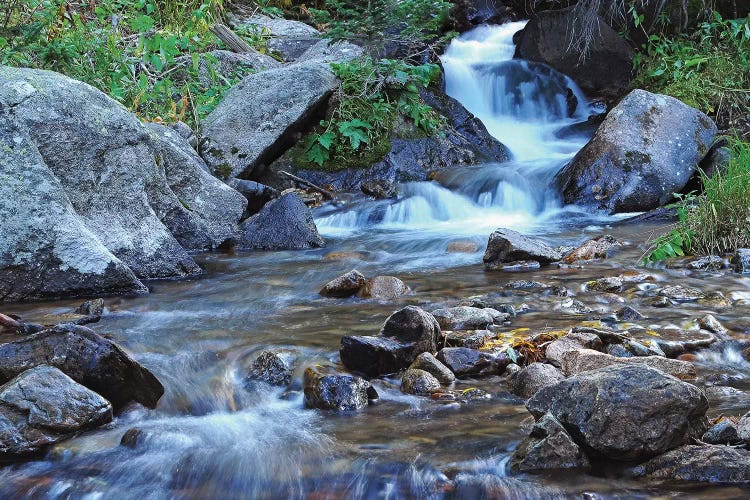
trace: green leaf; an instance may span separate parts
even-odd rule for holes
[[[506,352],[508,356],[513,363],[517,363],[518,359],[518,356],[516,352],[512,347],[507,347]]]
[[[136,31],[141,33],[146,32],[153,28],[155,23],[154,19],[147,15],[140,15],[131,20],[130,25],[132,29]]]
[[[318,143],[314,143],[309,149],[307,153],[307,159],[312,162],[317,164],[319,166],[323,166],[326,161],[329,160],[330,156],[328,150],[323,147]]]
[[[334,133],[329,131],[321,135],[317,138],[317,141],[324,149],[329,150],[336,137]]]

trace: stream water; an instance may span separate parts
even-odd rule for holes
[[[512,35],[523,23],[479,28],[452,42],[443,58],[448,92],[479,117],[513,153],[513,162],[456,169],[432,182],[401,184],[398,200],[375,201],[355,196],[344,205],[317,209],[316,220],[329,245],[323,250],[199,256],[206,275],[194,280],[155,282],[148,297],[107,299],[107,314],[93,328],[125,347],[163,382],[167,391],[155,410],[130,407],[106,427],[55,446],[43,459],[0,468],[0,497],[69,498],[436,498],[445,497],[546,498],[579,496],[586,491],[613,498],[653,496],[747,498],[749,490],[636,481],[611,472],[507,476],[505,468],[508,456],[528,431],[529,415],[520,399],[510,395],[500,377],[458,381],[456,389],[475,387],[488,391],[492,398],[467,404],[443,403],[400,393],[398,379],[375,381],[381,402],[357,413],[333,414],[304,408],[301,392],[246,385],[242,379],[255,353],[270,346],[286,347],[301,357],[294,385],[299,386],[303,367],[318,362],[337,362],[340,337],[345,334],[376,334],[387,315],[409,303],[429,310],[481,294],[494,294],[511,305],[528,307],[507,329],[528,328],[530,332],[566,328],[609,313],[628,301],[644,313],[650,326],[690,328],[691,319],[711,311],[741,340],[750,325],[746,318],[750,291],[746,280],[723,272],[710,273],[661,268],[649,270],[657,284],[672,282],[723,293],[736,301],[734,307],[721,309],[709,304],[688,303],[663,310],[642,306],[639,301],[653,293],[651,285],[637,285],[620,296],[587,293],[582,287],[586,280],[619,274],[636,264],[653,226],[616,225],[614,220],[562,205],[548,185],[556,172],[586,142],[586,137],[558,139],[554,132],[591,114],[592,108],[571,80],[543,66],[513,60]],[[557,244],[573,244],[607,231],[628,244],[612,259],[577,268],[548,268],[526,273],[485,272],[480,262],[488,234],[497,227],[509,227],[546,238]],[[750,366],[732,344],[699,355],[700,382],[710,388],[711,414],[740,414],[750,409]],[[392,303],[348,299],[325,299],[316,294],[323,283],[355,267],[367,275],[395,274],[409,284],[414,293]],[[554,296],[543,289],[507,289],[504,285],[519,278],[567,287],[591,312],[571,311],[570,298]],[[8,310],[29,320],[70,310],[77,301],[13,306]],[[145,441],[133,449],[119,445],[122,435],[133,426],[145,432]],[[447,253],[447,244],[457,240],[474,242],[478,250],[468,253]],[[571,91],[578,104],[570,110]]]

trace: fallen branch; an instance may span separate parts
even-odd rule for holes
[[[210,31],[229,47],[229,49],[236,53],[251,53],[255,51],[247,42],[237,35],[227,26],[221,23],[218,23],[210,27]]]
[[[284,175],[288,177],[298,183],[304,185],[308,187],[314,191],[319,193],[323,195],[326,200],[331,200],[335,197],[331,192],[320,187],[306,180],[285,171],[279,171],[279,173]]]

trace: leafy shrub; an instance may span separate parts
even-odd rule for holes
[[[421,100],[419,90],[430,85],[440,74],[439,66],[432,64],[415,66],[398,60],[382,59],[378,61],[366,58],[346,63],[332,64],[332,69],[343,82],[332,99],[333,106],[329,118],[320,122],[320,128],[310,136],[305,148],[306,154],[303,162],[320,167],[335,165],[343,169],[365,158],[367,163],[376,161],[388,153],[388,142],[396,121],[401,116],[409,119],[416,128],[427,134],[437,133],[441,125],[441,117]]]
[[[718,171],[711,177],[703,176],[704,191],[701,195],[684,197],[678,208],[679,222],[670,232],[656,239],[651,250],[645,257],[645,261],[658,261],[670,257],[692,254],[707,255],[732,252],[738,248],[750,246],[750,144],[734,141],[730,161],[726,167]]]

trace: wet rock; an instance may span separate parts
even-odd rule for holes
[[[487,248],[485,252],[483,260],[487,269],[492,269],[502,264],[517,261],[535,261],[543,264],[560,260],[561,256],[559,252],[541,241],[525,236],[518,232],[507,229],[498,229],[490,235]]]
[[[659,295],[676,302],[685,302],[696,301],[704,296],[703,292],[694,288],[686,287],[679,285],[673,285],[665,287],[659,291]]]
[[[498,370],[495,364],[495,356],[489,353],[473,349],[458,347],[447,347],[440,350],[437,355],[437,359],[450,369],[457,377],[469,375],[476,375],[485,372],[494,372]]]
[[[355,295],[361,288],[365,286],[367,280],[365,276],[355,269],[342,275],[327,283],[320,291],[320,295],[327,297],[343,298]]]
[[[148,435],[147,433],[140,429],[136,428],[129,428],[123,435],[120,441],[120,445],[126,447],[135,449],[142,445],[145,441]]]
[[[606,349],[607,354],[617,357],[622,358],[627,358],[635,356],[633,353],[622,344],[609,344]]]
[[[0,382],[5,382],[31,368],[44,364],[55,367],[77,382],[102,395],[110,401],[116,410],[133,400],[149,408],[154,408],[165,390],[153,374],[131,358],[116,344],[85,327],[63,324],[0,346]]]
[[[444,332],[444,345],[450,347],[464,347],[476,349],[481,348],[487,341],[497,337],[495,334],[488,330],[470,330],[466,331],[448,331]]]
[[[271,385],[282,386],[287,386],[291,383],[295,359],[292,352],[264,350],[255,358],[248,372],[246,380],[256,380],[265,382]]]
[[[549,288],[549,285],[541,282],[536,281],[524,280],[516,280],[508,282],[504,286],[504,288],[518,290],[541,289]]]
[[[244,196],[247,201],[246,211],[243,215],[243,220],[259,212],[266,204],[280,195],[279,191],[275,189],[258,182],[230,177],[224,181],[229,186]]]
[[[652,478],[682,481],[693,481],[707,483],[745,483],[750,481],[750,451],[727,446],[709,445],[702,446],[694,445],[686,445],[670,451],[659,456],[634,469],[634,475]]]
[[[703,297],[698,299],[696,303],[703,305],[714,308],[722,309],[732,307],[732,303],[722,292],[718,291],[709,291],[704,293]]]
[[[409,370],[415,369],[427,372],[434,376],[441,384],[450,385],[455,381],[455,376],[452,371],[429,352],[425,352],[416,357],[413,363],[409,366]]]
[[[392,300],[408,294],[411,290],[403,281],[396,277],[392,276],[377,276],[367,280],[365,284],[358,293],[358,296],[362,298],[371,298],[379,300]]]
[[[522,370],[522,367],[515,363],[510,363],[506,368],[505,370],[505,374],[507,377],[511,377],[515,374]]]
[[[731,263],[735,272],[742,274],[750,274],[750,249],[741,248],[736,250],[735,254],[732,258]]]
[[[728,330],[712,315],[709,314],[702,317],[697,320],[697,324],[702,328],[719,336],[726,339],[728,336]]]
[[[578,261],[584,261],[598,259],[607,259],[608,253],[611,249],[621,245],[612,235],[604,235],[602,236],[588,240],[579,247],[569,253],[562,258],[562,262],[568,264],[572,264]]]
[[[299,197],[292,193],[287,193],[267,203],[259,212],[243,222],[240,226],[240,234],[237,244],[237,249],[260,250],[296,250],[322,247],[326,245],[316,227],[310,210]]]
[[[509,377],[508,384],[512,393],[525,399],[529,398],[543,387],[554,385],[564,379],[565,377],[561,371],[550,364],[542,363],[532,363]]]
[[[622,290],[623,282],[619,277],[605,277],[592,281],[586,282],[586,288],[588,291],[607,292],[618,292]]]
[[[520,272],[537,270],[541,268],[540,262],[533,260],[523,260],[521,261],[513,261],[506,263],[498,263],[486,265],[486,269],[491,270],[510,272]]]
[[[713,256],[709,256],[703,257],[693,260],[687,264],[687,268],[693,270],[719,269],[724,267],[725,262],[722,257],[711,255]]]
[[[344,411],[356,410],[366,407],[369,403],[368,389],[372,386],[366,380],[352,375],[337,373],[327,367],[308,367],[304,373],[304,400],[307,407],[327,410]]]
[[[20,374],[0,387],[0,458],[7,459],[37,453],[47,446],[72,436],[78,432],[96,427],[112,420],[112,405],[98,394],[77,383],[58,369],[45,365],[39,365]]]
[[[683,380],[694,380],[696,376],[696,370],[694,365],[688,362],[657,356],[616,357],[611,355],[588,349],[581,349],[567,352],[563,359],[561,368],[566,377],[614,365],[644,365],[658,370]]]
[[[724,419],[710,428],[702,437],[702,441],[709,444],[723,445],[736,444],[742,441],[739,436],[737,426],[731,421],[727,419]]]
[[[708,403],[703,393],[694,386],[649,367],[640,365],[623,365],[604,368],[580,374],[538,391],[527,403],[528,410],[538,419],[547,412],[552,413],[587,452],[613,460],[626,461],[647,459],[701,436],[707,428],[706,414]]]
[[[427,395],[442,388],[440,382],[429,372],[419,369],[410,368],[406,370],[402,377],[401,384],[401,389],[403,393],[418,395]]]
[[[740,418],[736,425],[739,438],[743,441],[750,444],[750,411],[744,415],[744,416]]]
[[[477,252],[479,248],[477,244],[471,241],[454,241],[449,243],[446,249],[447,253],[473,253]]]
[[[288,65],[247,76],[241,82],[230,89],[219,104],[205,119],[203,125],[204,143],[201,148],[202,156],[215,174],[224,177],[232,176],[259,180],[251,176],[260,165],[268,165],[294,143],[296,134],[310,124],[331,93],[338,86],[338,81],[325,63],[306,62],[293,65]],[[264,127],[257,127],[260,122]]]
[[[695,171],[696,166],[708,150],[718,129],[708,116],[669,96],[657,95],[638,89],[633,91],[611,110],[591,141],[557,174],[555,182],[562,193],[565,203],[573,203],[612,213],[646,211],[665,204],[685,186]]]
[[[559,309],[562,313],[566,314],[577,315],[582,315],[590,313],[592,309],[582,302],[578,300],[569,298],[562,301],[559,305]]]
[[[442,329],[449,330],[462,330],[485,329],[494,324],[500,324],[510,318],[509,315],[500,312],[491,308],[479,308],[464,306],[459,306],[446,309],[439,309],[432,311],[432,315],[436,318]]]
[[[562,425],[551,413],[546,413],[535,424],[528,438],[521,442],[510,458],[510,468],[515,471],[522,472],[557,469],[588,468],[590,463],[586,455],[575,442]]]
[[[629,306],[625,306],[617,311],[615,314],[618,320],[628,322],[637,321],[645,319],[645,318],[640,312],[633,308]]]
[[[81,314],[87,316],[101,316],[104,311],[104,299],[100,298],[84,301],[75,311],[76,313]]]
[[[395,185],[388,181],[380,179],[374,179],[363,182],[360,186],[360,189],[363,193],[376,199],[385,199],[397,197],[397,190]]]
[[[393,373],[409,366],[420,353],[427,352],[435,352],[441,335],[440,326],[432,315],[415,306],[408,306],[390,315],[385,322],[379,336],[346,336],[342,338],[340,352],[342,363],[351,370],[360,372],[372,377],[384,374]]]
[[[655,297],[650,297],[644,300],[642,303],[645,306],[660,308],[664,308],[672,306],[672,302],[666,297],[662,296],[653,296]]]
[[[666,357],[674,358],[684,353],[698,350],[709,346],[716,342],[716,336],[712,333],[706,330],[700,330],[694,329],[688,330],[684,330],[676,328],[665,328],[656,332],[645,329],[633,329],[629,330],[635,340],[640,342],[647,346],[652,350],[658,347]]]
[[[569,9],[544,11],[537,13],[517,36],[516,57],[546,64],[569,76],[580,85],[583,90],[591,94],[613,98],[618,98],[628,89],[632,74],[632,65],[633,51],[625,40],[601,18],[593,23],[596,27],[586,57],[582,57],[580,51],[575,49],[575,35],[582,29],[579,15]]]
[[[553,341],[546,347],[545,354],[547,361],[556,367],[560,368],[567,353],[582,349],[593,349],[599,351],[603,349],[603,343],[599,336],[594,333],[586,332],[572,332]]]

